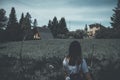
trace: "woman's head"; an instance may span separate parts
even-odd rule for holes
[[[70,57],[70,59],[69,63],[72,65],[76,64],[76,61],[80,60],[82,57],[81,45],[80,44],[78,41],[75,41],[71,42],[71,43],[69,47],[69,52],[68,57]]]
[[[72,57],[79,57],[77,56],[81,57],[82,55],[81,50],[81,46],[79,42],[78,41],[75,41],[71,42],[71,43],[69,47],[69,56]]]

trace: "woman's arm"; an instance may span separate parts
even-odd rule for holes
[[[67,71],[68,68],[67,65],[68,67],[67,63],[68,65],[66,58],[64,58],[63,63],[63,67],[65,78],[65,80],[70,80],[70,79],[69,75]]]

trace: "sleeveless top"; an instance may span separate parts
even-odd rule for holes
[[[81,70],[82,68],[83,73],[89,72],[86,61],[84,60],[86,59],[82,59],[82,63],[79,65],[72,66],[67,63],[69,63],[69,59],[68,59],[65,57],[63,61],[63,67],[65,71],[66,71],[68,75],[79,73]],[[81,64],[82,64],[82,65],[81,66]]]

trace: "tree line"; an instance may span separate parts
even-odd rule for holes
[[[24,13],[21,14],[21,17],[19,21],[17,20],[15,8],[13,6],[10,13],[8,18],[6,15],[6,11],[4,9],[0,9],[0,41],[18,41],[22,40],[26,38],[28,40],[29,40],[33,39],[34,31],[33,31],[35,27],[39,27],[36,25],[38,25],[37,23],[37,19],[34,19],[34,21],[31,20],[31,16],[29,12],[27,12],[24,16]],[[47,27],[45,24],[45,27],[50,29],[51,33],[52,33],[54,38],[72,38],[81,39],[85,37],[88,37],[87,33],[88,29],[87,30],[87,25],[85,26],[85,30],[79,30],[81,29],[74,31],[70,31],[68,30],[65,18],[63,16],[59,21],[56,16],[55,18],[54,16],[53,20],[49,20]],[[119,36],[120,30],[120,0],[118,0],[117,8],[113,9],[114,13],[112,17],[111,18],[111,27],[101,27],[101,29],[96,32],[95,37],[96,38],[100,39],[102,38],[106,39],[111,38],[120,38],[120,34]]]
[[[67,28],[66,22],[64,17],[61,18],[59,22],[55,16],[53,19],[53,21],[49,20],[48,27],[51,31],[54,37],[57,38],[65,38],[67,35],[69,31]]]
[[[27,12],[25,16],[24,17],[24,13],[23,12],[19,21],[18,21],[16,16],[16,12],[14,7],[13,6],[9,15],[9,18],[6,17],[6,11],[4,9],[0,9],[0,40],[5,41],[15,41],[22,40],[26,34],[27,36],[28,34],[31,30],[32,25],[30,24],[32,23],[31,20],[31,15]]]
[[[17,41],[25,39],[23,38],[29,39],[27,40],[33,39],[33,32],[35,31],[33,31],[35,27],[39,27],[36,25],[38,25],[37,23],[37,19],[33,19],[35,20],[32,22],[30,13],[28,11],[24,16],[24,13],[21,14],[21,17],[19,21],[17,19],[16,15],[16,11],[14,7],[13,8],[12,6],[11,11],[9,15],[9,18],[6,17],[6,11],[4,9],[0,9],[0,41]],[[56,38],[65,38],[65,37],[69,31],[67,28],[66,22],[64,17],[61,18],[59,22],[57,19],[57,17],[54,17],[52,22],[50,19],[47,26],[45,25],[46,27],[50,29],[55,39]]]

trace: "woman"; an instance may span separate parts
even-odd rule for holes
[[[68,56],[65,57],[63,61],[63,66],[65,74],[65,80],[91,80],[91,76],[90,76],[86,61],[84,61],[86,60],[82,58],[82,53],[80,43],[78,41],[75,41],[71,42],[71,43],[69,47],[69,52]]]

